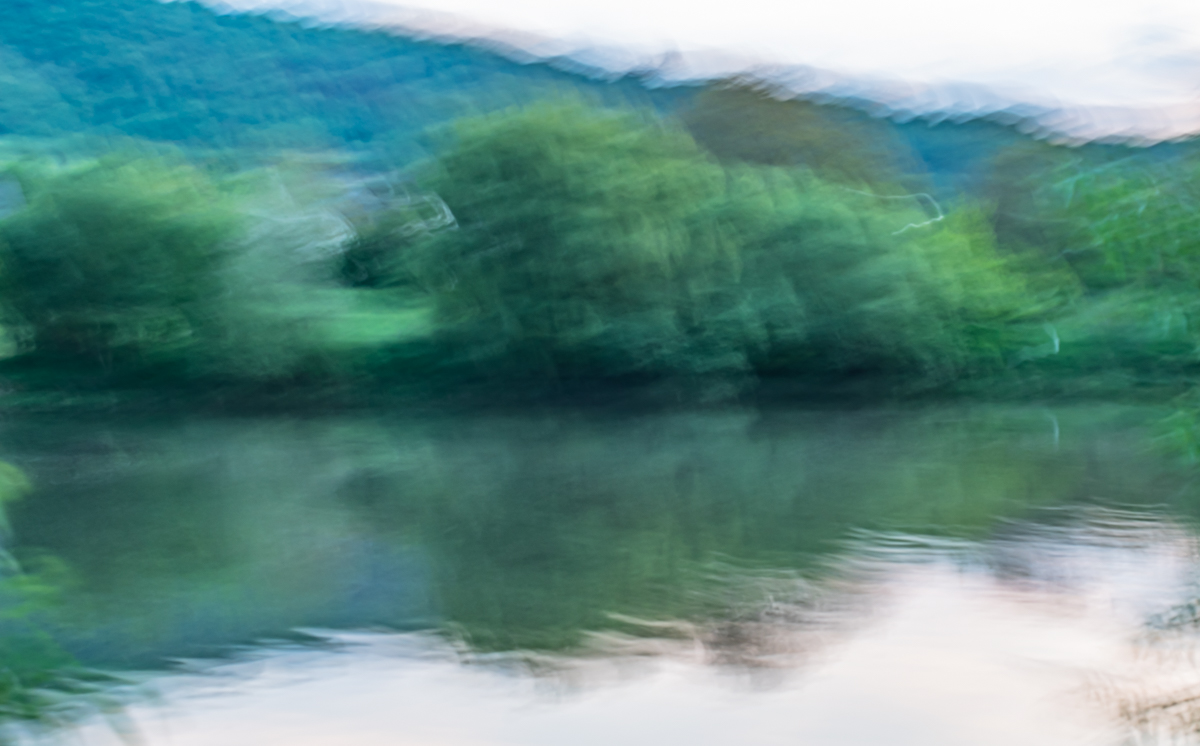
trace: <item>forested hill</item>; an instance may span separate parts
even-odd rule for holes
[[[197,146],[244,147],[334,147],[369,143],[403,157],[411,154],[414,137],[429,125],[470,112],[543,96],[568,83],[574,88],[589,83],[546,66],[524,66],[475,49],[414,41],[381,33],[311,28],[252,15],[219,15],[195,3],[160,3],[153,0],[69,0],[46,3],[29,0],[7,2],[0,36],[0,134],[50,136],[73,132],[125,135]],[[647,98],[636,84],[590,85],[597,95]]]
[[[421,153],[417,136],[431,125],[461,116],[546,97],[566,89],[606,101],[651,105],[668,111],[687,107],[696,93],[696,87],[647,88],[636,77],[610,81],[592,79],[545,64],[521,64],[480,48],[415,40],[383,32],[323,27],[244,14],[219,14],[197,3],[148,0],[6,0],[0,31],[0,135],[51,137],[69,133],[130,136],[191,146],[231,148],[369,148],[375,154],[404,162]],[[1013,128],[990,122],[928,124],[920,119],[900,126],[845,107],[812,105],[804,123],[822,122],[826,130],[856,128],[875,140],[904,141],[919,161],[905,167],[955,177],[973,172],[1001,148],[1025,138]]]
[[[416,135],[431,124],[476,111],[546,96],[561,87],[586,88],[597,96],[647,102],[650,95],[634,81],[598,83],[542,65],[522,65],[478,49],[411,40],[379,32],[313,28],[253,15],[221,15],[193,2],[161,3],[151,0],[7,0],[0,29],[0,134],[50,136],[71,132],[115,134],[194,145],[232,147],[328,147],[369,143],[406,152]],[[674,94],[662,91],[655,97],[665,101]]]

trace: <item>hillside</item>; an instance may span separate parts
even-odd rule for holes
[[[364,148],[389,161],[404,163],[423,153],[417,139],[429,126],[464,115],[530,101],[571,90],[603,102],[651,106],[667,112],[689,107],[697,87],[647,88],[636,78],[602,81],[544,64],[521,64],[479,47],[414,40],[378,31],[314,27],[301,21],[244,14],[219,14],[197,3],[148,0],[9,0],[0,29],[0,135],[44,138],[70,134],[143,138],[202,148]],[[907,167],[962,182],[1001,148],[1026,139],[1012,127],[994,121],[932,124],[922,118],[903,124],[872,118],[854,107],[812,103],[806,120],[837,128],[852,126],[913,149],[918,159]]]
[[[608,84],[590,81],[541,65],[521,65],[477,49],[410,40],[377,32],[313,28],[251,15],[220,15],[195,3],[161,3],[150,0],[69,0],[47,3],[30,0],[7,2],[0,36],[0,134],[41,137],[73,133],[130,136],[204,147],[371,147],[407,158],[414,154],[414,138],[428,126],[463,114],[529,101],[568,87],[611,101],[650,103],[650,95],[632,80]],[[662,92],[655,99],[669,102],[676,95]]]

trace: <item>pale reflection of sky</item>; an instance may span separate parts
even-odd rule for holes
[[[534,677],[484,662],[466,666],[448,647],[426,636],[369,634],[345,637],[354,644],[339,652],[300,649],[264,651],[254,660],[215,667],[212,675],[164,679],[160,705],[133,708],[148,746],[350,746],[608,746],[707,745],[904,746],[1061,746],[1118,743],[1121,727],[1089,693],[1088,682],[1129,679],[1147,664],[1133,644],[1146,611],[1182,597],[1194,566],[1194,542],[1176,533],[1129,546],[1081,542],[1077,536],[1050,536],[997,547],[998,564],[967,564],[950,555],[857,561],[858,584],[873,600],[859,617],[824,637],[825,650],[766,687],[754,687],[743,672],[704,665],[697,646],[682,643],[636,659],[599,655],[563,662],[569,675]],[[115,746],[116,741],[98,726],[78,734],[87,746]],[[1027,551],[1037,573],[1022,572],[1003,555]],[[556,679],[574,682],[569,688],[553,686]]]
[[[566,52],[591,47],[610,47],[610,52],[594,59],[627,66],[671,50],[683,50],[684,67],[696,72],[717,73],[764,64],[807,65],[853,76],[899,81],[916,86],[917,91],[888,92],[899,106],[926,107],[947,95],[940,87],[947,83],[984,84],[996,92],[996,102],[1015,101],[1045,105],[1154,108],[1157,116],[1123,117],[1101,111],[1092,129],[1180,130],[1200,126],[1200,4],[1192,0],[1009,0],[1005,2],[965,2],[961,0],[753,0],[703,4],[670,0],[422,0],[227,0],[223,3],[239,7],[290,7],[328,16],[403,23],[452,33],[498,36],[540,53]]]

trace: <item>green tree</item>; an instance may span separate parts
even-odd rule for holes
[[[68,168],[24,167],[13,171],[24,192],[26,205],[0,222],[0,245],[5,299],[31,333],[33,350],[39,355],[88,361],[107,367],[127,359],[148,362],[177,354],[196,344],[200,310],[220,293],[218,274],[227,256],[226,241],[236,231],[236,215],[214,185],[194,168],[158,160],[114,157]]]
[[[570,104],[545,105],[462,122],[446,139],[432,184],[457,218],[457,230],[445,230],[413,244],[410,233],[394,240],[412,278],[432,290],[443,342],[494,372],[573,379],[657,376],[733,380],[750,373],[797,376],[887,375],[940,383],[1002,367],[1020,343],[1020,323],[1045,311],[1010,260],[998,254],[989,224],[978,210],[964,205],[947,215],[930,195],[878,194],[827,182],[808,169],[736,165],[724,168],[708,159],[685,133],[657,120]]]
[[[927,195],[879,195],[829,184],[804,171],[743,168],[733,172],[720,221],[742,241],[741,293],[761,324],[764,342],[756,357],[757,368],[765,374],[843,376],[850,374],[884,374],[924,382],[945,382],[1002,365],[1011,327],[1032,305],[1019,272],[996,251],[989,225],[967,204],[947,213]]]
[[[476,360],[504,361],[510,372],[568,378],[729,371],[746,367],[736,334],[716,334],[721,315],[713,309],[730,305],[731,282],[737,266],[736,245],[724,238],[706,212],[722,194],[723,174],[683,132],[633,113],[594,110],[578,104],[546,104],[460,122],[447,137],[432,184],[457,218],[457,230],[443,232],[430,243],[414,271],[435,289],[440,324],[446,338]]]

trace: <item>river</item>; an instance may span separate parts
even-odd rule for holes
[[[24,470],[35,490],[10,508],[12,554],[54,588],[43,627],[78,663],[119,677],[89,700],[91,709],[55,728],[9,726],[0,736],[17,743],[231,746],[643,744],[972,745],[1187,743],[1199,714],[1200,669],[1193,665],[1200,536],[1200,472],[1163,450],[1162,410],[1079,404],[1055,408],[990,406],[856,411],[722,411],[644,414],[402,415],[227,417],[10,416],[0,424],[0,457]]]

